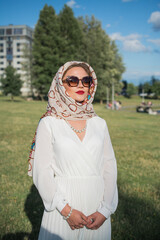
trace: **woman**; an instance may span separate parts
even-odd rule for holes
[[[110,216],[116,209],[118,200],[116,180],[117,178],[117,172],[116,161],[110,138],[105,120],[97,116],[93,108],[92,103],[96,91],[97,83],[96,75],[91,67],[87,63],[75,62],[68,62],[61,67],[54,78],[48,94],[48,103],[47,112],[39,123],[33,143],[30,158],[29,176],[33,175],[33,180],[39,192],[45,207],[39,235],[39,240],[53,240],[57,239],[70,240],[105,240],[111,239],[111,233]]]

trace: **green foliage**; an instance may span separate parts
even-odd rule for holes
[[[34,78],[33,85],[42,96],[47,94],[52,79],[58,68],[66,62],[75,60],[88,62],[94,69],[98,78],[98,89],[95,97],[98,101],[106,98],[106,87],[110,87],[113,82],[118,85],[121,78],[121,76],[125,69],[121,57],[115,44],[104,31],[101,26],[101,22],[97,20],[92,16],[91,18],[87,17],[84,19],[81,17],[77,20],[74,16],[72,9],[66,5],[64,7],[58,16],[55,14],[55,10],[51,6],[45,5],[40,14],[38,22],[35,29],[33,49],[33,59],[34,57],[33,68]]]
[[[3,92],[4,96],[5,95],[11,94],[12,101],[13,100],[13,96],[17,96],[21,94],[20,90],[22,86],[22,82],[20,78],[20,75],[16,73],[16,68],[15,70],[12,66],[8,66],[5,70],[4,76],[2,77],[0,81],[1,81],[1,88]]]
[[[82,46],[84,43],[83,35],[82,30],[79,25],[78,21],[74,16],[72,9],[66,5],[65,5],[63,9],[60,13],[58,17],[60,25],[60,36],[62,40],[61,42],[61,46],[59,50],[60,58],[60,65],[63,65],[65,62],[70,61],[76,60],[79,61],[83,61],[85,60]]]
[[[52,80],[59,67],[60,67],[59,52],[61,46],[60,31],[59,25],[58,18],[53,7],[46,4],[40,13],[40,16],[35,28],[33,47],[33,59],[34,57],[33,70],[34,78],[33,85],[37,90],[39,94],[42,97],[47,94],[48,91]]]
[[[139,87],[139,92],[141,93],[143,89],[145,93],[148,93],[148,95],[153,94],[153,95],[154,98],[158,98],[160,95],[160,80],[155,78],[156,77],[152,76],[151,80],[144,83],[145,84],[140,84]]]
[[[156,79],[157,78],[152,77],[151,81],[152,85],[152,92],[154,93],[156,98],[158,98],[159,95],[160,97],[160,80]]]
[[[129,96],[129,98],[133,95],[137,93],[137,87],[133,85],[135,84],[132,83],[128,83],[127,86],[127,88],[126,93],[128,98]]]
[[[149,94],[152,93],[152,86],[149,82],[145,82],[143,85],[144,92]]]
[[[102,28],[101,26],[101,22],[97,20],[96,20],[94,16],[90,17],[92,18],[86,17],[85,19],[81,18],[83,17],[79,18],[79,23],[81,27],[83,30],[85,42],[86,60],[94,69],[98,78],[98,87],[95,98],[97,100],[101,100],[106,99],[106,87],[107,87],[111,88],[111,84],[114,82],[118,85],[119,82],[121,78],[121,76],[125,69],[123,64],[122,59],[114,42],[111,41],[109,37]]]

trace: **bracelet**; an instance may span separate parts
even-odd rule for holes
[[[63,218],[65,220],[67,220],[71,215],[73,208],[72,210],[72,206],[71,209],[69,213],[66,217],[64,215]]]

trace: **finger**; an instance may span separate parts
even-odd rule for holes
[[[90,229],[91,229],[97,226],[97,224],[98,223],[94,222],[91,224],[87,224],[86,227]]]
[[[84,225],[88,225],[86,224],[89,223],[84,220],[81,221],[83,222],[79,223],[84,226]]]
[[[85,226],[82,224],[78,226],[80,227],[78,228],[83,228]]]
[[[87,223],[88,218],[82,213],[81,218]]]
[[[88,227],[89,225],[89,227],[96,221],[92,218],[90,218],[88,224],[86,226]]]

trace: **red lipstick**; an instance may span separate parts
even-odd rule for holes
[[[81,95],[84,94],[84,91],[77,91],[76,93]]]

